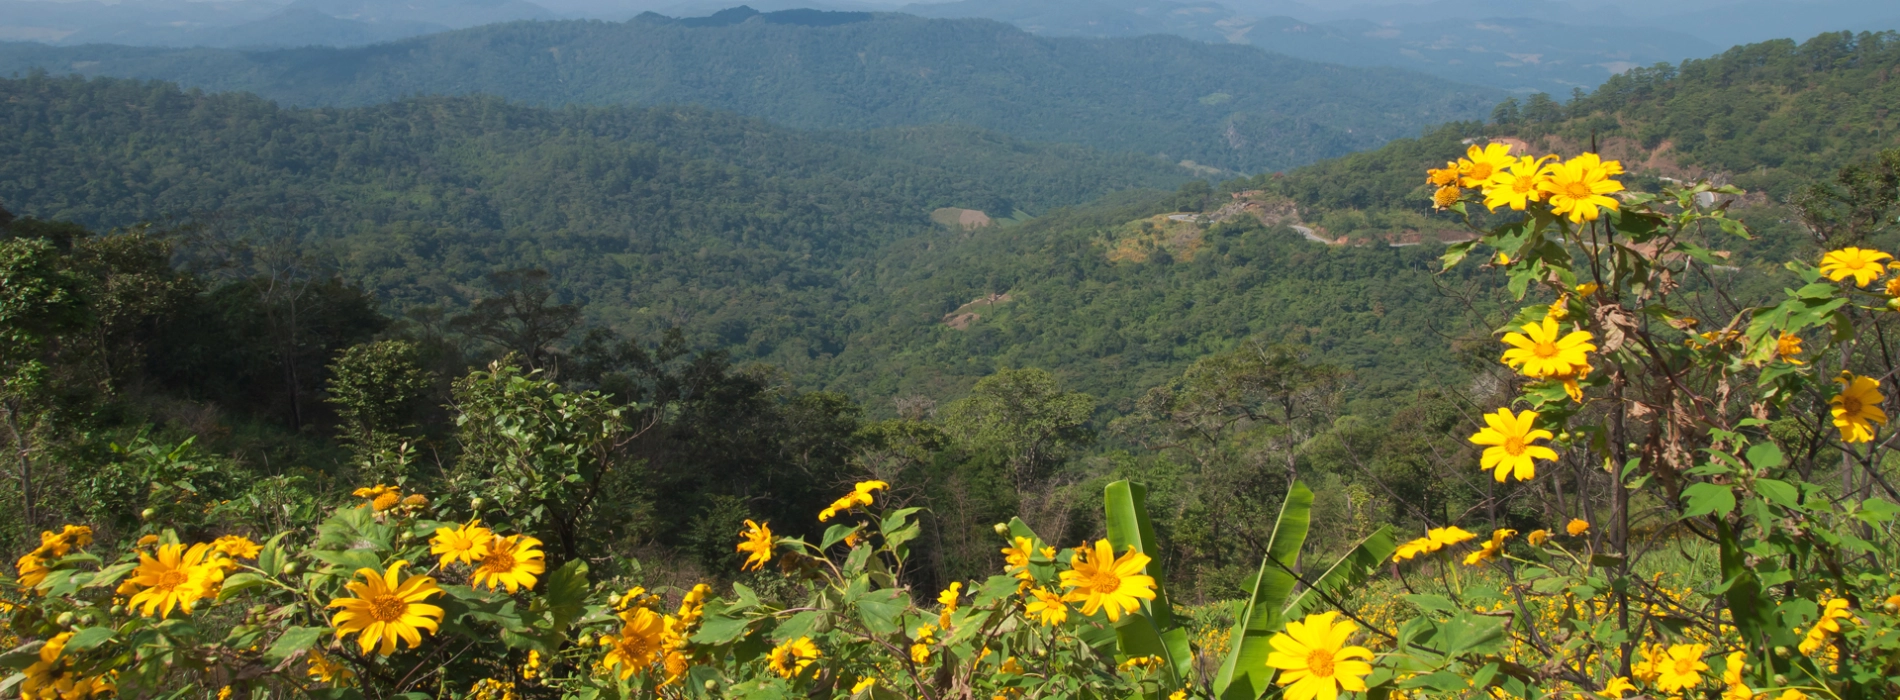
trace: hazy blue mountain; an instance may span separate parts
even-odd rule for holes
[[[748,9],[681,21],[649,13],[627,23],[585,21],[509,23],[440,34],[363,48],[250,51],[89,46],[57,48],[28,43],[0,44],[0,75],[31,70],[165,80],[213,90],[244,90],[292,105],[369,105],[417,94],[490,94],[532,104],[699,104],[802,128],[853,129],[954,122],[992,129],[1023,138],[1146,153],[1241,173],[1278,169],[1372,147],[1440,122],[1484,117],[1503,93],[1391,69],[1359,68],[1302,61],[1240,45],[1213,45],[1165,35],[1109,39],[1039,37],[1002,23],[983,20],[930,20],[905,15],[795,11],[761,14]]]

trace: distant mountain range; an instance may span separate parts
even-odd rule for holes
[[[1164,33],[1210,42],[1248,44],[1300,58],[1358,66],[1396,67],[1521,93],[1541,91],[1563,96],[1631,67],[1710,56],[1729,46],[1778,38],[1804,39],[1824,31],[1900,29],[1900,8],[1887,0],[1680,0],[1664,3],[1625,0],[1450,0],[1380,5],[1294,2],[1286,0],[954,0],[948,3],[887,0],[405,0],[119,0],[0,0],[0,40],[34,41],[60,45],[107,43],[146,46],[230,48],[281,48],[311,46],[359,46],[487,24],[523,20],[586,19],[625,21],[650,10],[673,17],[705,17],[745,1],[766,14],[784,10],[895,11],[935,18],[984,18],[1008,22],[1044,36],[1117,37]]]
[[[1281,169],[1383,144],[1443,122],[1484,117],[1505,93],[1391,69],[1347,67],[1293,59],[1246,46],[1202,43],[1178,37],[1047,38],[995,21],[925,19],[900,14],[738,10],[683,20],[648,13],[628,22],[572,21],[495,24],[366,47],[259,50],[145,48],[99,45],[52,47],[36,43],[0,44],[0,75],[33,71],[165,80],[216,91],[242,90],[299,106],[367,106],[418,94],[488,94],[532,104],[694,104],[755,116],[802,129],[851,129],[955,123],[997,130],[1017,137],[1144,153],[1219,171],[1248,172]]]

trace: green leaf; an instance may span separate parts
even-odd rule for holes
[[[1771,442],[1754,445],[1747,450],[1746,456],[1749,463],[1759,468],[1766,469],[1773,469],[1778,468],[1784,464],[1785,460],[1780,448],[1775,444]]]
[[[899,619],[907,605],[908,599],[894,589],[885,589],[869,593],[857,600],[855,606],[858,618],[868,630],[877,635],[887,635],[899,632],[902,628]]]
[[[698,644],[713,645],[722,645],[731,643],[744,637],[749,630],[750,620],[745,618],[739,618],[708,614],[702,620],[699,631],[692,636],[691,641]]]
[[[1153,631],[1158,637],[1160,651],[1144,650],[1141,655],[1160,655],[1167,663],[1169,689],[1178,688],[1182,679],[1191,672],[1193,659],[1187,631],[1175,621],[1168,593],[1163,582],[1164,567],[1159,558],[1162,551],[1145,506],[1146,489],[1144,485],[1124,480],[1111,483],[1105,489],[1105,510],[1108,540],[1118,554],[1131,547],[1151,558],[1144,572],[1155,580],[1155,599],[1143,604],[1141,614],[1148,619]],[[1139,625],[1127,625],[1136,638],[1122,638],[1124,625],[1117,625],[1118,640],[1127,641],[1133,640],[1146,648],[1147,640],[1140,638],[1145,633]]]
[[[547,578],[544,594],[550,618],[550,632],[557,637],[564,635],[567,627],[585,612],[590,586],[587,576],[588,568],[584,561],[569,560]]]
[[[1708,514],[1725,515],[1733,511],[1737,502],[1732,489],[1728,486],[1708,483],[1696,483],[1683,490],[1682,497],[1687,506],[1682,517],[1690,518]]]
[[[254,573],[244,572],[229,577],[222,583],[218,596],[218,601],[226,601],[248,590],[265,586],[267,582],[264,578]]]
[[[857,531],[858,527],[854,525],[834,524],[827,529],[819,547],[820,551],[828,550],[834,545],[844,540],[848,536]]]
[[[1756,479],[1752,485],[1755,492],[1769,502],[1789,508],[1798,508],[1800,492],[1797,487],[1785,481],[1770,479]]]
[[[73,637],[68,640],[65,649],[69,651],[83,651],[99,646],[112,639],[114,635],[114,629],[107,627],[90,627],[76,630]]]
[[[1324,602],[1320,593],[1338,597],[1347,589],[1365,583],[1391,558],[1397,547],[1390,526],[1386,524],[1359,542],[1318,578],[1311,581],[1312,587],[1304,591],[1288,605],[1283,615],[1287,619],[1302,615]]]
[[[1283,502],[1268,549],[1268,553],[1252,581],[1248,595],[1230,635],[1232,647],[1213,680],[1213,693],[1223,700],[1254,700],[1266,692],[1275,672],[1264,664],[1271,649],[1268,639],[1284,625],[1280,613],[1297,580],[1286,570],[1295,564],[1308,532],[1313,494],[1303,483],[1294,482]]]
[[[267,652],[267,656],[274,661],[281,661],[300,651],[312,648],[328,630],[326,628],[293,626],[289,628],[274,641]]]

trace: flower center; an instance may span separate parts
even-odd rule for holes
[[[1494,166],[1488,163],[1474,163],[1469,169],[1469,177],[1476,179],[1486,179],[1490,178],[1494,170]]]
[[[1532,178],[1526,177],[1518,177],[1513,181],[1512,186],[1515,193],[1522,194],[1528,194],[1535,190],[1535,182]]]
[[[1511,436],[1506,438],[1502,446],[1506,453],[1515,456],[1523,454],[1526,449],[1525,439],[1521,436]]]
[[[509,572],[515,568],[516,561],[511,552],[497,548],[486,556],[482,561],[480,568],[495,572]]]
[[[1533,352],[1539,359],[1549,359],[1558,356],[1559,350],[1554,342],[1539,342],[1533,347]]]
[[[1841,406],[1844,413],[1850,416],[1855,416],[1860,414],[1863,407],[1862,403],[1857,397],[1846,394],[1841,394]]]
[[[164,590],[171,590],[188,582],[190,578],[188,573],[179,569],[173,569],[162,573],[158,575],[158,582],[152,587]]]
[[[391,595],[384,595],[368,599],[370,616],[377,621],[386,623],[395,622],[401,619],[407,611],[407,603],[397,596]]]
[[[1333,651],[1326,649],[1314,649],[1309,652],[1306,661],[1307,668],[1314,677],[1329,678],[1333,676],[1335,671],[1335,657]]]
[[[1588,183],[1582,180],[1578,180],[1570,182],[1566,186],[1566,193],[1571,197],[1580,199],[1589,197],[1594,195],[1594,191]]]
[[[1674,670],[1677,675],[1689,675],[1694,673],[1694,664],[1695,660],[1690,658],[1685,658],[1681,659],[1677,659],[1674,664]]]
[[[1111,594],[1119,590],[1122,579],[1111,571],[1100,570],[1089,579],[1089,588],[1097,594]]]

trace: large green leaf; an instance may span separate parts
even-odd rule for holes
[[[1320,593],[1336,597],[1344,590],[1365,583],[1396,551],[1396,543],[1389,525],[1382,527],[1358,543],[1317,579],[1311,580],[1312,587],[1304,591],[1285,608],[1283,614],[1286,619],[1303,615],[1317,606],[1324,604],[1325,598]]]
[[[1282,624],[1281,611],[1297,580],[1289,571],[1296,562],[1309,528],[1313,494],[1303,483],[1295,482],[1285,498],[1267,554],[1249,587],[1248,596],[1230,636],[1231,649],[1213,681],[1214,694],[1224,700],[1254,700],[1265,692],[1273,674],[1265,663],[1270,650],[1269,638]]]
[[[1193,659],[1187,631],[1174,618],[1166,589],[1162,582],[1163,566],[1157,558],[1161,550],[1145,505],[1146,488],[1142,485],[1124,480],[1111,483],[1105,488],[1105,507],[1108,539],[1118,554],[1132,547],[1151,558],[1144,572],[1155,580],[1155,598],[1143,606],[1139,621],[1124,620],[1116,625],[1117,640],[1123,654],[1130,656],[1161,656],[1166,663],[1171,689],[1181,687],[1181,681],[1191,672]]]

